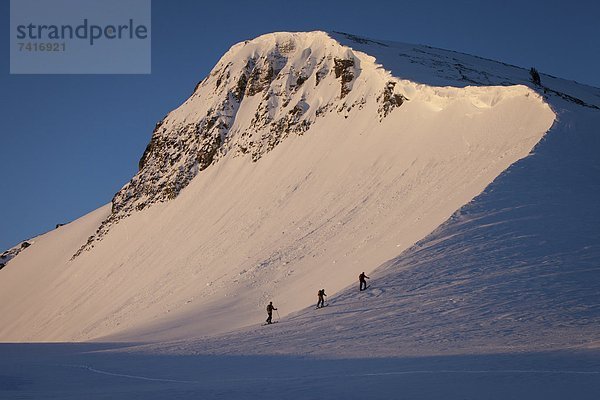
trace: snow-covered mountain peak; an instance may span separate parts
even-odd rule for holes
[[[76,255],[93,246],[93,242],[100,239],[115,222],[148,206],[175,198],[197,174],[228,155],[234,157],[243,156],[256,162],[291,135],[303,135],[315,124],[336,124],[352,115],[362,115],[362,119],[380,123],[391,113],[407,101],[417,102],[434,111],[440,111],[457,102],[468,104],[476,109],[490,108],[504,99],[525,96],[540,97],[522,84],[509,87],[436,87],[400,77],[406,67],[406,76],[411,76],[412,62],[382,66],[374,54],[396,55],[399,46],[418,53],[418,47],[373,41],[346,34],[332,34],[316,31],[291,33],[285,32],[270,33],[232,46],[219,61],[207,77],[200,82],[187,100],[158,123],[139,164],[141,170],[113,198],[111,215]]]
[[[281,32],[269,34],[234,45],[219,61],[208,76],[197,85],[191,97],[157,124],[150,141],[140,161],[138,174],[116,194],[113,200],[113,212],[98,231],[81,250],[91,248],[94,241],[100,239],[113,223],[152,204],[175,198],[198,173],[227,155],[248,157],[253,161],[257,161],[290,135],[302,135],[315,123],[325,118],[344,119],[352,113],[360,112],[368,105],[375,110],[363,111],[379,122],[407,99],[396,86],[398,81],[374,62],[375,58],[341,45],[324,32],[292,33]]]

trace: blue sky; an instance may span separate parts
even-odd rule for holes
[[[58,223],[68,222],[110,201],[115,192],[136,173],[139,159],[150,137],[155,123],[189,96],[196,83],[208,74],[223,53],[233,44],[272,31],[336,30],[374,38],[429,45],[486,57],[525,67],[535,66],[541,72],[600,87],[600,35],[597,28],[600,5],[595,1],[399,1],[297,1],[226,1],[207,3],[196,1],[152,0],[152,75],[9,75],[9,1],[1,1],[0,56],[0,152],[2,159],[0,166],[0,251],[34,235],[51,229]]]

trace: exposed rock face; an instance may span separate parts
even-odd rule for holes
[[[341,79],[341,85],[340,98],[344,98],[352,89],[351,85],[354,78],[353,68],[354,66],[354,59],[339,59],[335,58],[334,61],[334,65],[335,77]]]
[[[384,119],[393,109],[398,107],[402,105],[407,98],[403,94],[394,93],[394,89],[396,85],[395,81],[388,82],[381,95],[377,99],[380,104],[381,104],[378,110],[380,121]]]
[[[323,32],[304,33],[280,33],[265,35],[254,40],[234,45],[222,58],[207,78],[198,83],[191,97],[156,125],[150,141],[139,162],[139,171],[112,199],[112,213],[74,256],[93,247],[94,242],[101,239],[113,224],[132,213],[157,203],[174,199],[196,175],[228,154],[232,156],[249,156],[254,163],[290,135],[303,135],[318,120],[335,111],[347,118],[350,112],[362,110],[371,92],[380,93],[377,99],[380,121],[407,98],[394,91],[394,82],[390,81],[391,77],[370,60],[358,60],[362,56],[343,46]],[[368,79],[359,92],[353,89],[354,83],[361,78],[365,65],[371,70]]]

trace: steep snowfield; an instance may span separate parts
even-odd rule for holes
[[[118,194],[112,211],[105,208],[39,238],[0,272],[0,341],[146,340],[155,341],[186,339],[161,346],[168,351],[260,352],[259,344],[272,343],[276,351],[293,353],[348,354],[358,347],[366,354],[413,354],[430,347],[430,353],[492,347],[499,349],[592,345],[598,333],[598,294],[593,289],[598,280],[597,180],[598,116],[598,90],[542,75],[549,101],[558,118],[539,94],[527,87],[527,71],[466,55],[416,46],[371,42],[339,34],[272,34],[232,47],[189,100],[159,123],[139,174]],[[230,331],[265,319],[264,305],[271,299],[279,308],[283,322],[268,331],[250,328],[210,341],[187,339]],[[302,112],[284,136],[270,144],[268,135],[298,106]],[[374,272],[371,291],[358,295],[354,284],[360,271]],[[331,305],[317,314],[309,308],[321,287],[329,293]],[[249,72],[243,96],[233,97],[250,58],[256,60],[258,73]],[[207,159],[183,151],[175,144],[181,132]],[[289,89],[290,76],[308,64],[300,89]],[[526,156],[554,123],[553,128],[532,157],[525,158],[488,186],[511,165]],[[202,119],[201,141],[187,131]],[[353,60],[350,69],[336,70],[336,60]],[[87,250],[68,261],[92,234]],[[286,57],[270,59],[274,49],[283,49]],[[229,65],[229,78],[218,82],[224,67]],[[572,232],[580,232],[586,240],[574,240]],[[99,235],[93,235],[102,221],[106,221]],[[578,196],[568,196],[570,184]],[[280,74],[268,72],[276,64]],[[254,116],[268,115],[267,123]]]
[[[186,340],[141,347],[145,352],[175,354],[296,354],[336,357],[391,357],[528,352],[583,349],[597,351],[600,346],[600,265],[600,233],[598,228],[600,209],[596,201],[600,193],[599,161],[600,142],[595,127],[600,126],[600,112],[574,109],[565,103],[559,120],[530,156],[513,165],[480,195],[416,245],[382,265],[372,274],[368,291],[358,293],[358,282],[328,298],[328,307],[318,311],[308,308],[283,318],[280,323],[271,327],[250,327],[237,332],[208,339]],[[573,398],[585,398],[585,389]]]
[[[187,340],[141,347],[147,351],[180,354],[308,354],[336,357],[376,357],[528,352],[575,349],[597,350],[600,345],[600,208],[597,203],[600,198],[600,110],[600,90],[543,75],[542,82],[549,102],[557,114],[557,120],[530,156],[514,164],[473,200],[456,212],[443,224],[406,251],[384,263],[372,274],[368,291],[359,294],[356,283],[330,297],[328,308],[317,311],[308,308],[283,318],[281,323],[268,329],[254,327],[208,339]],[[401,76],[417,81],[434,81],[442,79],[457,86],[472,84],[527,83],[528,72],[518,68],[447,51],[388,43],[389,47],[353,42],[356,47],[367,46],[399,75],[407,57],[412,57],[412,71]],[[574,397],[583,398],[591,393],[584,390]],[[458,74],[456,63],[463,72]]]

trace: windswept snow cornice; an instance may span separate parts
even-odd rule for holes
[[[341,44],[366,53],[372,56],[396,77],[431,86],[451,86],[456,87],[479,86],[505,86],[524,85],[544,96],[548,102],[564,101],[588,108],[600,109],[600,89],[541,73],[541,83],[537,84],[533,82],[528,68],[523,68],[502,62],[450,50],[446,50],[424,45],[416,45],[396,42],[367,39],[343,32],[334,32],[329,35]]]

